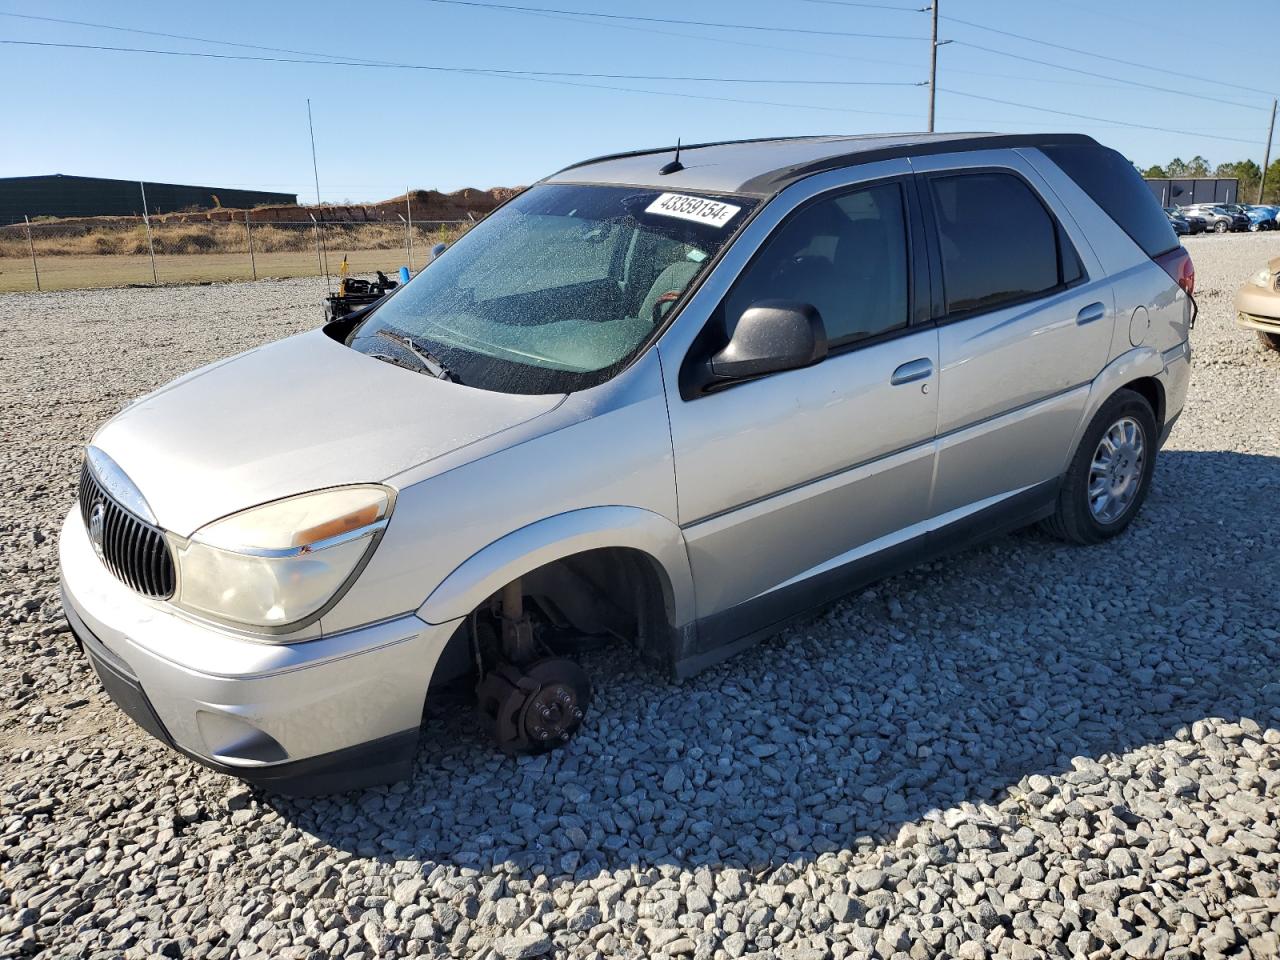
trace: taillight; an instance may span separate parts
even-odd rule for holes
[[[1180,246],[1153,259],[1160,266],[1188,296],[1194,294],[1195,280],[1195,273],[1193,263],[1185,248]]]

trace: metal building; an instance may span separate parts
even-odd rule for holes
[[[1232,178],[1146,178],[1146,182],[1161,206],[1183,206],[1202,203],[1237,203],[1238,193],[1238,179]]]
[[[142,193],[139,182],[122,180],[54,174],[48,175],[0,178],[0,224],[21,222],[24,217],[136,216],[143,214]],[[212,187],[145,182],[147,207],[151,214],[218,207],[247,208],[263,204],[297,204],[297,194]]]

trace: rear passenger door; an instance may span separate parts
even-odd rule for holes
[[[1069,214],[1052,206],[1053,192],[1021,156],[1001,151],[993,155],[940,156],[914,161],[927,214],[932,220],[933,264],[939,275],[940,301],[934,304],[939,326],[940,369],[937,470],[930,513],[937,517],[978,504],[992,504],[1045,483],[1044,494],[1064,470],[1093,379],[1107,362],[1114,323],[1114,300],[1099,265]]]

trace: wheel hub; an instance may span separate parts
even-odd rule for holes
[[[527,700],[521,726],[532,740],[544,743],[567,740],[584,715],[574,690],[564,683],[555,683],[541,688]]]
[[[494,737],[505,752],[544,752],[568,741],[581,726],[590,700],[590,685],[586,675],[576,663],[567,659],[548,658],[522,668],[510,663],[503,663],[486,675],[477,691],[481,708],[492,720]]]
[[[1122,517],[1133,502],[1142,484],[1145,464],[1145,433],[1141,425],[1131,417],[1125,417],[1113,424],[1103,435],[1095,452],[1089,475],[1088,499],[1091,513],[1100,523],[1113,523]]]

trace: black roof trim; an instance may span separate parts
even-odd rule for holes
[[[791,141],[800,141],[830,139],[842,139],[844,135],[829,134],[825,135],[779,136],[704,142],[680,145],[682,150],[693,150],[710,147]],[[677,148],[676,143],[669,146],[646,148],[601,155],[567,165],[549,176],[554,176],[567,171],[607,161],[667,153],[674,153]]]
[[[829,170],[910,156],[925,156],[946,153],[1070,144],[1098,146],[1097,141],[1087,135],[1077,134],[994,134],[985,136],[961,135],[951,138],[895,144],[883,147],[837,154],[802,164],[776,169],[753,178],[742,185],[743,192],[759,192],[769,195],[775,194],[796,181]]]
[[[682,145],[685,152],[719,148],[733,151],[747,180],[722,185],[722,192],[769,198],[796,181],[825,171],[891,159],[945,153],[1071,144],[1099,146],[1096,140],[1086,135],[1067,133],[1004,134],[986,132],[956,132],[941,134],[910,132],[847,135],[837,134],[728,140]],[[582,171],[582,180],[590,181],[590,167],[675,152],[676,145],[603,155],[569,165],[544,179],[560,177],[570,171]],[[797,144],[797,160],[789,165],[776,165],[786,157],[786,150],[770,150],[768,160],[762,156],[754,172],[749,158],[754,145],[784,145],[788,143]],[[735,147],[742,147],[741,157]]]

